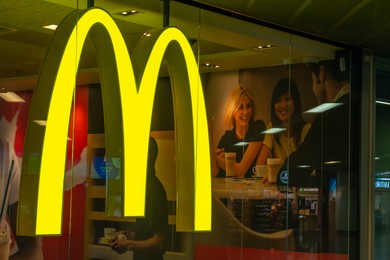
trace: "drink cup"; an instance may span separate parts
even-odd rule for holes
[[[227,152],[225,153],[226,171],[226,177],[234,177],[235,174],[234,169],[235,171],[236,154],[235,152]]]
[[[257,165],[252,168],[252,172],[258,177],[264,177],[266,173],[267,169],[268,166],[266,165]]]
[[[282,163],[282,160],[279,158],[269,158],[267,159],[268,177],[268,182],[272,184],[276,183],[276,179],[277,175]]]

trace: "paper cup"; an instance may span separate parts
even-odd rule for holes
[[[276,181],[277,175],[282,163],[282,160],[279,158],[269,158],[268,160],[267,158],[268,178],[268,182],[272,184],[277,182]]]
[[[235,152],[227,152],[225,153],[226,171],[226,177],[234,177],[235,174],[234,169],[235,171],[236,154]]]

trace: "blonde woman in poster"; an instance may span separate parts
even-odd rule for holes
[[[284,128],[284,131],[274,134],[266,134],[264,141],[257,159],[257,165],[266,165],[268,158],[280,158],[283,162],[290,154],[296,150],[300,143],[302,143],[311,125],[307,124],[302,116],[302,112],[300,96],[297,85],[293,79],[283,78],[277,82],[274,88],[271,101],[271,122],[267,125],[267,129],[273,128]],[[268,177],[267,175],[263,178],[263,182],[267,181]]]
[[[234,169],[234,177],[252,177],[252,167],[255,166],[257,156],[259,152],[264,136],[260,133],[265,130],[265,123],[261,120],[254,120],[255,105],[253,95],[249,89],[241,85],[240,85],[233,89],[228,99],[225,111],[225,124],[227,129],[219,141],[215,155],[216,170],[213,170],[213,177],[226,177],[226,168],[225,153],[230,152],[234,152],[236,155],[236,161]]]

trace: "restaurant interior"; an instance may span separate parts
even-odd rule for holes
[[[1,137],[11,141],[20,164],[31,158],[24,153],[25,142],[32,142],[34,135],[25,137],[32,124],[39,124],[43,130],[47,122],[31,122],[30,109],[41,106],[36,97],[42,71],[51,58],[47,54],[55,36],[57,26],[72,12],[90,7],[98,7],[109,13],[120,30],[133,63],[137,68],[137,62],[132,55],[144,37],[153,37],[152,30],[170,26],[178,28],[186,37],[195,57],[201,81],[197,89],[203,92],[212,154],[221,138],[227,130],[225,123],[225,107],[231,92],[239,85],[246,86],[253,94],[254,119],[271,122],[272,96],[274,87],[281,78],[296,82],[300,95],[302,116],[308,125],[324,112],[309,112],[319,105],[313,89],[311,65],[334,59],[337,52],[342,51],[351,55],[348,65],[353,96],[359,97],[361,89],[357,75],[356,57],[360,52],[354,47],[262,23],[244,16],[229,16],[221,12],[175,1],[146,0],[142,1],[108,0],[85,1],[57,0],[21,0],[0,3],[0,36],[1,55],[0,70],[0,121]],[[181,108],[175,102],[170,64],[164,60],[159,67],[152,113],[151,118],[150,135],[156,139],[159,151],[156,163],[156,173],[167,193],[169,216],[169,231],[164,260],[197,259],[356,259],[359,241],[358,222],[359,181],[355,167],[341,170],[336,166],[316,173],[320,176],[320,184],[288,186],[282,191],[275,182],[262,180],[270,173],[270,168],[261,176],[254,174],[248,178],[211,178],[212,208],[212,230],[200,232],[177,230],[178,207],[187,207],[177,201],[179,194],[194,194],[194,190],[178,191],[178,183],[192,176],[178,170],[178,125],[186,122],[178,120],[176,114]],[[104,73],[96,57],[105,50],[97,47],[97,38],[87,37],[83,46],[72,92],[67,150],[64,177],[64,190],[61,234],[57,235],[41,235],[41,248],[44,259],[132,259],[132,251],[119,254],[103,241],[105,228],[125,230],[134,228],[135,218],[123,216],[115,211],[118,201],[109,196],[108,179],[122,180],[122,157],[107,157],[107,117],[116,116],[108,114],[104,105],[107,90],[103,91],[101,83]],[[387,231],[389,218],[387,203],[389,184],[387,163],[381,160],[377,165],[375,208],[378,230]],[[352,162],[359,152],[359,122],[360,104],[352,102],[348,109],[350,129],[344,139],[349,148],[348,158]],[[378,105],[378,121],[377,136],[386,136],[387,106]],[[377,142],[378,157],[386,153],[386,142]],[[385,68],[378,81],[386,85],[390,78]],[[5,94],[14,93],[19,100],[6,101]],[[24,183],[22,194],[32,193]],[[139,124],[127,117],[133,129]],[[386,242],[384,231],[381,237],[378,231],[378,240]],[[319,146],[315,153],[322,153],[325,146]],[[146,113],[141,105],[135,113]],[[387,99],[385,91],[379,95]]]

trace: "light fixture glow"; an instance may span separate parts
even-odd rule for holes
[[[341,161],[335,160],[333,161],[328,161],[323,163],[329,165],[332,164],[337,164],[341,163]]]
[[[207,63],[201,65],[203,65],[203,66],[211,68],[219,68],[220,66],[215,64]]]
[[[266,44],[264,45],[259,45],[253,48],[253,49],[258,50],[265,50],[275,48],[275,46],[270,44]]]
[[[235,146],[245,146],[249,144],[249,142],[241,141],[243,142],[239,142],[235,144],[233,145]]]
[[[387,178],[382,177],[378,178],[374,178],[377,180],[385,181],[389,181],[390,179],[390,178]]]
[[[4,93],[0,93],[0,97],[4,99],[6,102],[21,103],[26,101],[14,92],[6,92]]]
[[[287,129],[283,128],[279,128],[275,127],[276,128],[271,128],[266,130],[261,133],[265,134],[274,134],[285,131]]]
[[[380,100],[376,100],[376,102],[377,104],[390,105],[390,101]]]
[[[47,122],[46,120],[34,120],[34,122],[40,126],[46,126]]]
[[[339,106],[343,104],[341,103],[322,103],[324,104],[320,104],[320,105],[306,111],[304,113],[312,114],[321,113]]]
[[[56,30],[58,26],[59,25],[53,24],[49,24],[51,25],[45,25],[41,27],[43,28],[51,30]]]
[[[308,165],[299,165],[298,168],[309,168],[312,166]]]
[[[123,16],[126,16],[140,14],[141,12],[137,10],[133,9],[132,10],[124,11],[123,11],[119,13]]]

